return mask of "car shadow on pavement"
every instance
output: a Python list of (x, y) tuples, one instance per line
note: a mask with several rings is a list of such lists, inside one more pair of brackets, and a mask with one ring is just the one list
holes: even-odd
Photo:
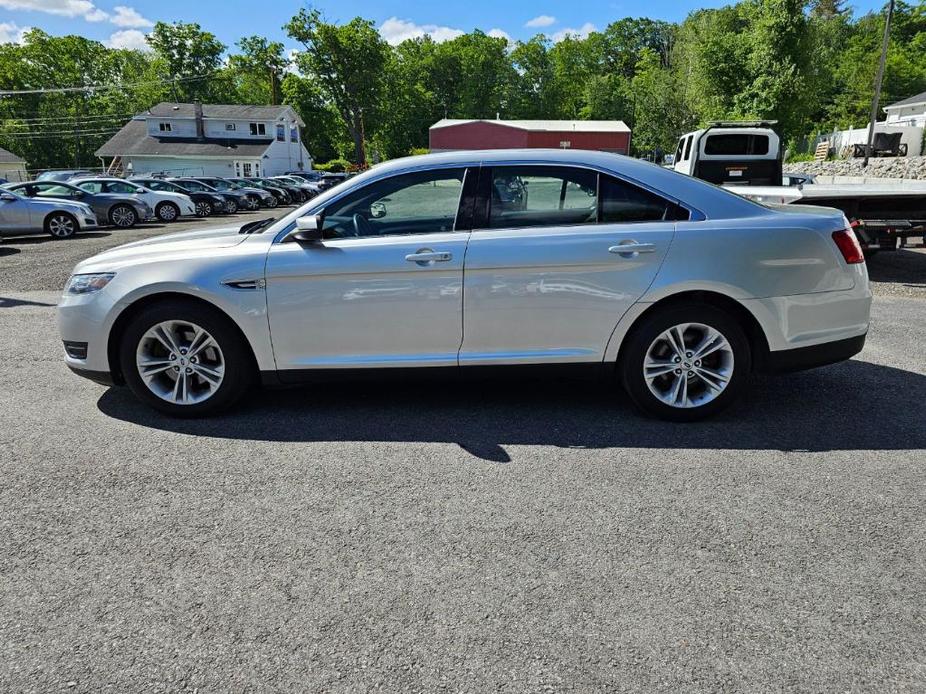
[(8, 247), (0, 246), (0, 257), (21, 253), (21, 249), (13, 247)]
[(872, 282), (887, 283), (912, 283), (911, 286), (926, 286), (926, 252), (916, 252), (904, 249), (879, 253), (867, 261), (869, 277)]
[(29, 300), (17, 299), (0, 296), (0, 308), (8, 308), (24, 306), (54, 307), (57, 304)]
[(146, 427), (199, 436), (259, 441), (294, 442), (330, 441), (453, 442), (480, 459), (498, 462), (511, 461), (504, 445), (544, 445), (568, 448), (671, 448), (809, 451), (926, 449), (926, 375), (860, 361), (851, 361), (813, 371), (774, 377), (756, 377), (751, 391), (743, 401), (717, 418), (693, 424), (677, 424), (648, 419), (634, 413), (623, 394), (585, 381), (476, 381), (402, 385), (375, 383), (352, 383), (300, 389), (257, 391), (246, 405), (221, 416), (197, 420), (168, 418), (140, 404), (126, 388), (110, 388), (99, 398), (98, 407), (105, 415)]

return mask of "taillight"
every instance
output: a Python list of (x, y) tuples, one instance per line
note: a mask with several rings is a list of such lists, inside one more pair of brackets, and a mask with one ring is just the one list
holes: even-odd
[(864, 255), (860, 244), (855, 234), (852, 230), (845, 229), (833, 232), (832, 237), (839, 249), (847, 264), (865, 263)]

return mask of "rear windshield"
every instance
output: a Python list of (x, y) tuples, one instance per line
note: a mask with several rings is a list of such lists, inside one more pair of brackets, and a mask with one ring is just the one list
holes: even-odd
[(738, 133), (729, 133), (725, 134), (708, 135), (704, 150), (706, 155), (766, 155), (769, 150), (769, 137), (765, 135)]

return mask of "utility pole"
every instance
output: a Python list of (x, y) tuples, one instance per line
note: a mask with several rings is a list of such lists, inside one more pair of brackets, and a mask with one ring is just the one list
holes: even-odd
[(872, 105), (867, 143), (864, 160), (862, 166), (867, 168), (872, 149), (875, 130), (875, 125), (878, 113), (881, 90), (889, 42), (890, 27), (895, 4), (895, 0), (889, 0), (879, 63), (874, 86), (874, 96)]

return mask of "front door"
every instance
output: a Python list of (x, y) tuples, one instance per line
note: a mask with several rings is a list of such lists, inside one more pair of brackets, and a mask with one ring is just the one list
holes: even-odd
[(460, 365), (601, 362), (609, 339), (619, 319), (651, 284), (674, 236), (676, 219), (683, 211), (677, 205), (635, 186), (592, 170), (562, 166), (515, 166), (483, 168), (481, 196), (489, 199), (487, 219), (477, 220), (467, 251), (464, 294), (464, 340), (460, 355)]
[(266, 267), (266, 287), (272, 339), (277, 366), (284, 379), (304, 369), (424, 366), (455, 366), (462, 337), (462, 303), (463, 263), (469, 231), (457, 231), (457, 216), (465, 170), (458, 167), (394, 176), (372, 182), (329, 204), (324, 210), (323, 225), (326, 240), (314, 243), (280, 242), (271, 246)]

